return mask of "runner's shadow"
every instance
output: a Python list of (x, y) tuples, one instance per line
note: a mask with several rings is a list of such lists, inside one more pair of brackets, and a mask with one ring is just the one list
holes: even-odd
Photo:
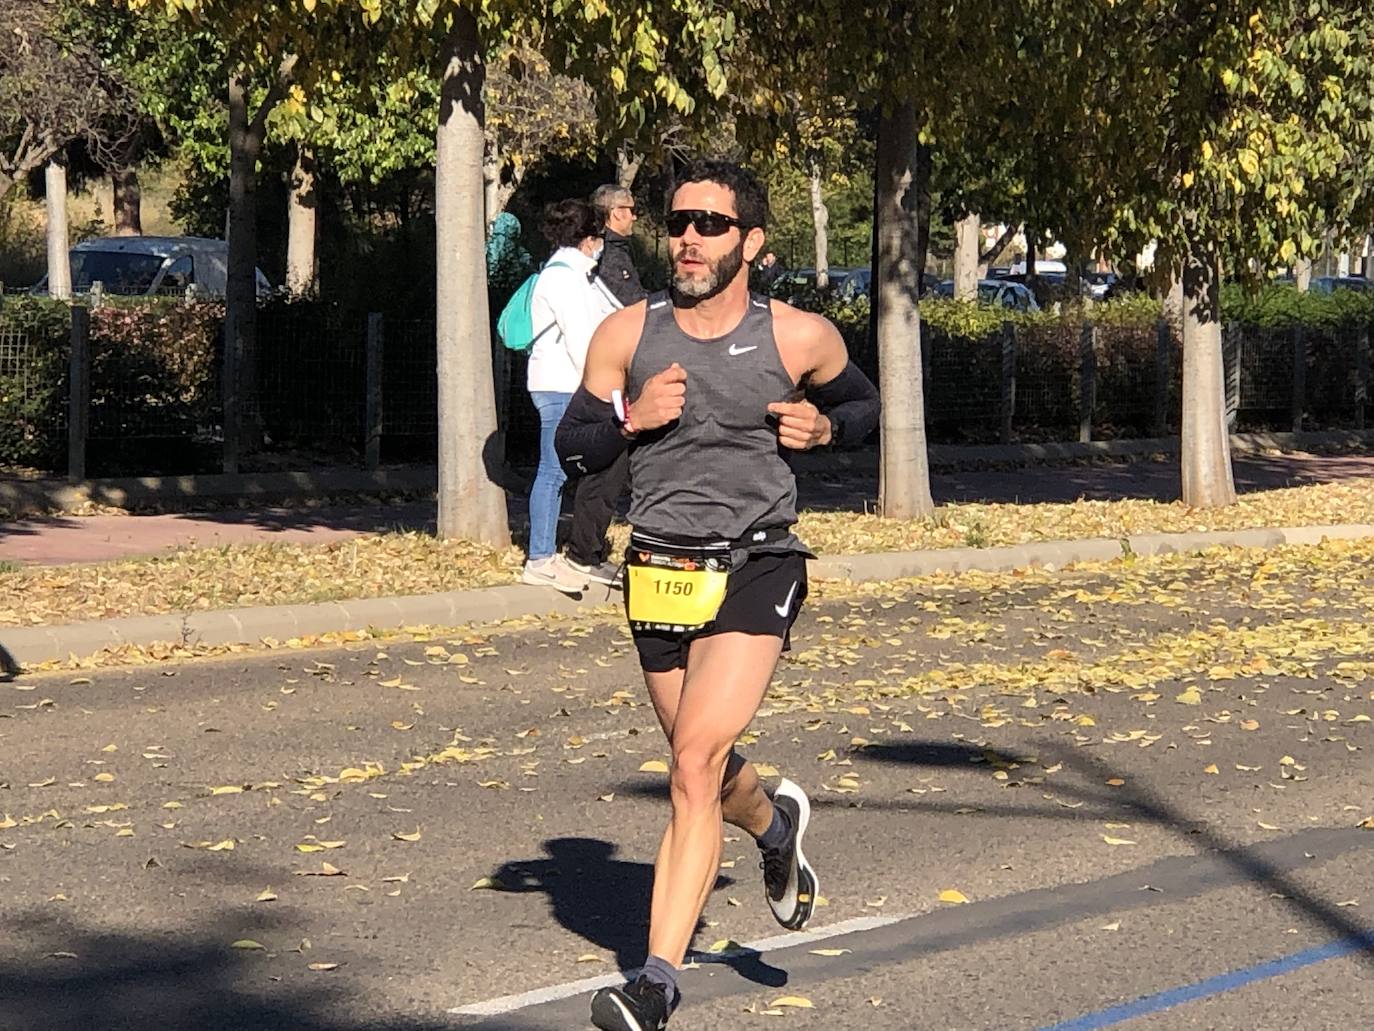
[(8, 650), (0, 644), (0, 682), (13, 681), (22, 671), (22, 667)]
[[(615, 859), (617, 845), (594, 838), (557, 838), (544, 841), (547, 858), (504, 863), (492, 876), (505, 891), (517, 893), (541, 892), (547, 894), (554, 919), (565, 929), (614, 954), (621, 971), (636, 970), (646, 956), (653, 877), (652, 864)], [(773, 988), (786, 983), (786, 973), (765, 963), (755, 954), (745, 954), (722, 961), (747, 979)], [(719, 875), (713, 889), (720, 890), (734, 883), (732, 879)], [(699, 921), (695, 933), (699, 933), (706, 926)]]

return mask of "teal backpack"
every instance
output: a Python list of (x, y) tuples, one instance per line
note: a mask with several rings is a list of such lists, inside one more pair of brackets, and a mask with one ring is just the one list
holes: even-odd
[(519, 286), (503, 309), (497, 321), (497, 332), (505, 348), (518, 353), (528, 352), (535, 342), (536, 336), (532, 322), (531, 305), (534, 290), (542, 270), (552, 267), (572, 268), (564, 262), (549, 262), (538, 272), (533, 273)]

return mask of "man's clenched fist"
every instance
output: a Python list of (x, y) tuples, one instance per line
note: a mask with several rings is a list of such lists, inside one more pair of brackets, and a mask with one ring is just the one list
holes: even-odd
[(640, 395), (633, 402), (631, 408), (632, 425), (635, 431), (654, 430), (666, 425), (681, 417), (684, 407), (687, 372), (675, 361), (669, 368), (649, 378), (645, 383)]
[(830, 421), (811, 402), (803, 400), (798, 402), (775, 402), (768, 405), (768, 411), (777, 417), (778, 441), (785, 447), (796, 450), (807, 450), (815, 446), (829, 444), (832, 433)]

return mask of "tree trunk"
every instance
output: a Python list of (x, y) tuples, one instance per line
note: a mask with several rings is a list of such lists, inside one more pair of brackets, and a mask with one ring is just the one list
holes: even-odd
[(1034, 292), (1036, 280), (1037, 258), (1037, 235), (1035, 230), (1027, 226), (1025, 230), (1026, 246), (1026, 254), (1025, 285)]
[(915, 146), (914, 180), (912, 187), (915, 192), (915, 200), (908, 202), (908, 211), (914, 209), (916, 216), (916, 243), (915, 266), (918, 295), (923, 291), (925, 270), (929, 256), (930, 232), (933, 205), (930, 186), (933, 163), (933, 152), (930, 146), (917, 142)]
[(141, 221), (141, 191), (137, 168), (127, 167), (114, 170), (110, 173), (114, 219), (115, 236), (140, 236), (143, 232)]
[(1191, 507), (1205, 508), (1229, 505), (1236, 501), (1226, 420), (1226, 405), (1219, 302), (1219, 262), (1214, 243), (1193, 239), (1183, 270), (1183, 381), (1181, 443), (1182, 502)]
[(616, 181), (619, 186), (625, 189), (631, 189), (644, 160), (643, 155), (636, 152), (627, 145), (623, 144), (617, 149), (616, 160)]
[(1165, 320), (1176, 330), (1181, 334), (1185, 311), (1184, 302), (1184, 284), (1181, 275), (1174, 275), (1171, 279), (1163, 299), (1163, 312)]
[(953, 283), (955, 299), (973, 301), (977, 299), (977, 283), (979, 276), (979, 262), (981, 221), (979, 213), (971, 213), (956, 223), (956, 245)]
[(262, 142), (261, 133), (255, 132), (248, 113), (246, 76), (231, 71), (228, 86), (229, 145), (228, 269), (227, 273), (223, 389), (225, 449), (224, 460), (225, 472), (238, 472), (239, 457), (246, 444), (251, 446), (250, 429), (256, 425), (256, 165)]
[(435, 211), (437, 260), (438, 484), (438, 534), (444, 538), (466, 538), (497, 547), (509, 547), (510, 537), (504, 492), (498, 484), (504, 457), (499, 452), (485, 268), (484, 227), (484, 108), (482, 98), (485, 69), (477, 22), (467, 8), (455, 7), (447, 40), (436, 139)]
[(72, 296), (72, 284), (69, 253), (66, 168), (60, 161), (52, 160), (47, 163), (45, 170), (45, 193), (46, 203), (48, 291), (50, 298), (66, 300)]
[(1294, 277), (1297, 290), (1301, 293), (1308, 292), (1312, 276), (1313, 264), (1309, 258), (1301, 258), (1294, 264)]
[(829, 287), (828, 262), (828, 231), (829, 213), (823, 197), (820, 168), (816, 165), (812, 165), (809, 176), (811, 208), (813, 217), (816, 282), (817, 288), (823, 290)]
[(1071, 249), (1066, 252), (1064, 257), (1066, 272), (1064, 283), (1065, 291), (1069, 303), (1077, 302), (1082, 296), (1082, 262), (1078, 253)]
[(317, 265), (316, 252), (318, 200), (316, 190), (315, 161), (313, 151), (306, 145), (298, 144), (295, 164), (291, 174), (288, 207), (288, 232), (286, 282), (287, 289), (294, 296), (313, 296), (317, 291)]
[(919, 178), (920, 161), (916, 151), (917, 119), (914, 104), (906, 103), (882, 115), (879, 126), (877, 157), (877, 203), (875, 212), (878, 260), (873, 276), (882, 407), (881, 432), (880, 510), (885, 517), (903, 519), (924, 517), (933, 513), (926, 442), (919, 316), (917, 305), (920, 273), (918, 240), (919, 208), (923, 186)]

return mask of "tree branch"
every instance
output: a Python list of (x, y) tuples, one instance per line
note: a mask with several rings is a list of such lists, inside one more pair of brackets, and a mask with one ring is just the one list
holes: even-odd
[(1012, 240), (1020, 227), (1013, 223), (1008, 225), (990, 247), (981, 253), (977, 261), (980, 266), (989, 262), (1000, 254)]
[(282, 99), (291, 82), (297, 58), (296, 54), (288, 54), (282, 60), (278, 68), (277, 75), (262, 103), (252, 117), (247, 131), (260, 139), (265, 133), (266, 118)]

